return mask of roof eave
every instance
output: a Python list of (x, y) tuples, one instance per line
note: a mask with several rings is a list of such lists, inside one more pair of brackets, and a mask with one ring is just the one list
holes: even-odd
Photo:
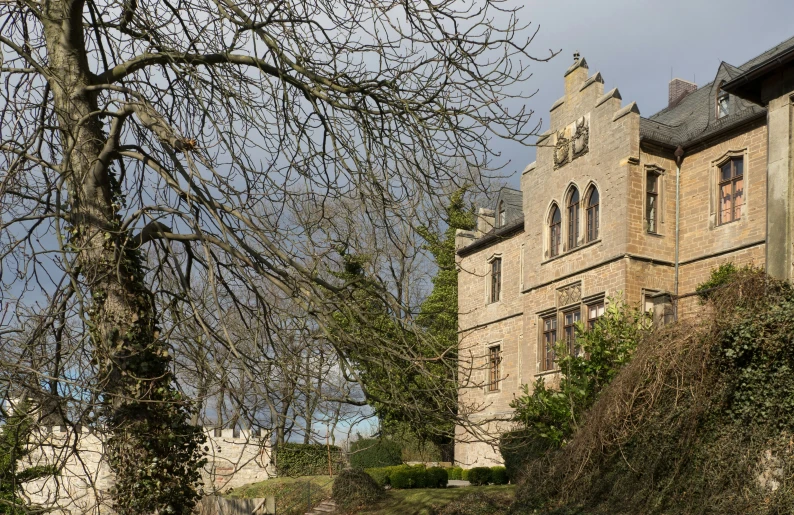
[(722, 89), (736, 96), (755, 103), (759, 105), (764, 105), (761, 93), (761, 83), (764, 78), (784, 65), (794, 60), (794, 47), (792, 47), (775, 56), (770, 58), (722, 85)]
[(469, 255), (480, 249), (488, 246), (492, 244), (509, 238), (524, 228), (524, 220), (522, 219), (505, 226), (494, 230), (476, 240), (469, 245), (458, 250), (457, 254), (462, 257)]

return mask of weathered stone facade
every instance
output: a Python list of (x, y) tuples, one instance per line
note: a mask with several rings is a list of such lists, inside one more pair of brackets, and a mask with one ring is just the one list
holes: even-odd
[[(454, 459), (463, 466), (492, 465), (502, 461), (492, 438), (510, 427), (511, 403), (523, 384), (531, 384), (539, 377), (555, 378), (553, 358), (548, 352), (547, 339), (565, 340), (566, 324), (600, 314), (602, 305), (618, 295), (631, 304), (652, 310), (657, 320), (673, 318), (676, 299), (692, 292), (722, 262), (763, 267), (775, 259), (774, 269), (791, 270), (792, 258), (766, 252), (771, 227), (787, 226), (773, 237), (791, 246), (794, 208), (785, 203), (782, 216), (769, 223), (770, 195), (794, 199), (794, 170), (781, 149), (772, 162), (773, 145), (791, 145), (793, 87), (776, 87), (763, 83), (772, 104), (786, 98), (788, 113), (772, 135), (764, 102), (727, 92), (730, 82), (794, 47), (794, 38), (738, 68), (722, 63), (714, 82), (700, 88), (671, 86), (670, 107), (648, 118), (643, 118), (636, 103), (623, 103), (617, 88), (605, 93), (601, 73), (590, 74), (585, 60), (577, 57), (564, 76), (564, 96), (551, 106), (550, 129), (539, 138), (536, 161), (525, 168), (521, 178), (522, 211), (500, 223), (499, 210), (481, 209), (477, 232), (458, 234), (460, 362), (460, 406), (475, 426), (458, 428)], [(766, 188), (772, 164), (783, 169), (776, 180), (783, 192)], [(592, 188), (598, 189), (598, 211), (588, 210)], [(794, 86), (791, 63), (779, 79)], [(721, 168), (732, 172), (733, 182), (721, 182)]]
[[(109, 492), (113, 482), (113, 476), (104, 458), (102, 435), (86, 428), (75, 430), (70, 427), (44, 427), (35, 434), (36, 441), (30, 444), (37, 450), (28, 457), (25, 466), (55, 464), (61, 469), (56, 477), (25, 484), (25, 493), (33, 503), (43, 506), (58, 506), (56, 512), (70, 515), (111, 513)], [(222, 429), (218, 435), (215, 428), (205, 428), (207, 456), (208, 461), (203, 471), (204, 493), (211, 494), (274, 477), (274, 470), (271, 464), (271, 445), (268, 436), (260, 437), (246, 430)]]

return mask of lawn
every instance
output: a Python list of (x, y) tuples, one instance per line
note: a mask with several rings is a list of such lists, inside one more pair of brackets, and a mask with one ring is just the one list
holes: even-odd
[(432, 513), (431, 507), (440, 508), (464, 495), (473, 492), (495, 494), (505, 499), (505, 506), (514, 498), (515, 485), (492, 486), (450, 488), (442, 489), (423, 489), (389, 490), (385, 499), (369, 510), (359, 512), (363, 515), (427, 515)]
[[(276, 499), (277, 514), (282, 515), (303, 515), (308, 509), (309, 504), (313, 506), (330, 497), (333, 479), (327, 476), (308, 476), (297, 478), (274, 478), (235, 489), (227, 496), (233, 498), (259, 498), (273, 495)], [(393, 490), (387, 491), (385, 499), (369, 510), (360, 512), (367, 515), (428, 515), (431, 507), (439, 508), (468, 493), (477, 492), (504, 495), (506, 505), (511, 501), (514, 495), (514, 485), (467, 487), (460, 488)]]

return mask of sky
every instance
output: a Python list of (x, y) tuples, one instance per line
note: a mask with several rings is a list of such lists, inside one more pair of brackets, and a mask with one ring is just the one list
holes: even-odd
[[(737, 66), (794, 35), (794, 0), (666, 0), (573, 0), (511, 2), (515, 5), (524, 5), (519, 18), (541, 27), (532, 47), (537, 56), (547, 55), (549, 49), (562, 51), (549, 63), (532, 63), (533, 76), (524, 84), (524, 92), (539, 91), (526, 105), (535, 111), (534, 117), (543, 119), (542, 133), (548, 128), (548, 108), (563, 95), (563, 74), (573, 62), (573, 53), (577, 51), (586, 59), (591, 75), (600, 71), (605, 81), (605, 92), (617, 86), (623, 99), (623, 106), (636, 100), (642, 116), (649, 116), (666, 107), (670, 75), (703, 85), (713, 80), (721, 60)], [(493, 141), (494, 145), (510, 163), (503, 169), (510, 186), (518, 188), (521, 170), (535, 158), (535, 150), (513, 142)]]

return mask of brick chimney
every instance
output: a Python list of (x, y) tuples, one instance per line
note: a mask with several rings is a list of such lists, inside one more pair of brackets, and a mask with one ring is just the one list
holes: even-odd
[(684, 98), (698, 89), (698, 86), (694, 83), (682, 79), (676, 78), (669, 82), (669, 88), (668, 107), (673, 107), (679, 104)]

